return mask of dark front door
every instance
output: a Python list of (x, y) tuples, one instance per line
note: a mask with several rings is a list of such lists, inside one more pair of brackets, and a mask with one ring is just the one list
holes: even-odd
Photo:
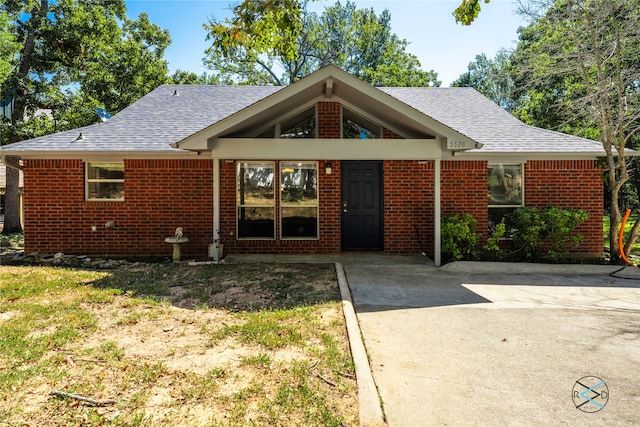
[(341, 162), (342, 232), (341, 237), (343, 250), (379, 251), (383, 249), (382, 216), (382, 161), (343, 161)]

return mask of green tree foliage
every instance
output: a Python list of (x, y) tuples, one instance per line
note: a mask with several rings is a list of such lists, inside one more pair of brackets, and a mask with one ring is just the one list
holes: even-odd
[[(599, 139), (605, 151), (611, 227), (609, 236), (613, 261), (618, 258), (618, 233), (621, 220), (620, 190), (630, 178), (626, 148), (635, 146), (640, 136), (640, 75), (640, 4), (623, 0), (549, 0), (542, 16), (536, 17), (532, 23), (522, 34), (516, 57), (521, 74), (516, 84), (522, 86), (522, 98), (526, 100), (520, 116), (537, 122), (541, 119), (563, 124), (564, 129), (580, 134), (576, 129), (583, 129), (583, 135)], [(636, 223), (631, 234), (636, 239), (640, 223)]]
[(14, 34), (12, 33), (8, 14), (4, 11), (0, 10), (0, 86), (8, 76), (10, 74), (13, 60), (20, 46), (15, 40)]
[(222, 81), (217, 74), (211, 74), (203, 73), (199, 75), (193, 72), (177, 69), (171, 77), (171, 82), (175, 84), (200, 85), (211, 85), (232, 84), (232, 81)]
[[(462, 0), (459, 6), (454, 10), (453, 15), (457, 23), (464, 25), (470, 25), (478, 16), (481, 10), (481, 4), (482, 0)], [(484, 0), (484, 3), (489, 3), (491, 0)]]
[(91, 55), (84, 62), (84, 67), (77, 77), (81, 84), (81, 91), (85, 98), (101, 103), (107, 110), (113, 113), (118, 112), (160, 85), (169, 82), (167, 63), (163, 58), (165, 50), (171, 42), (169, 32), (150, 22), (148, 16), (142, 12), (136, 20), (125, 19), (121, 26), (120, 31), (115, 31), (113, 42), (107, 46), (105, 51), (93, 50)]
[(517, 103), (513, 97), (514, 83), (511, 73), (511, 55), (504, 50), (499, 52), (494, 59), (489, 59), (484, 53), (476, 56), (475, 61), (469, 63), (467, 73), (461, 74), (459, 78), (451, 83), (451, 87), (472, 87), (508, 111), (513, 112)]
[[(126, 18), (124, 0), (94, 0), (90, 1), (70, 0), (32, 0), (28, 1), (6, 0), (0, 5), (0, 12), (8, 17), (9, 29), (13, 39), (20, 47), (11, 64), (10, 72), (2, 84), (0, 93), (3, 99), (13, 101), (12, 118), (2, 122), (2, 143), (13, 142), (47, 133), (85, 125), (98, 121), (94, 107), (103, 107), (114, 113), (128, 105), (152, 89), (168, 80), (166, 62), (161, 58), (170, 41), (169, 33), (150, 22), (144, 13), (136, 21)], [(7, 171), (7, 195), (4, 233), (20, 231), (18, 209), (18, 173), (14, 168)], [(36, 111), (43, 108), (51, 110), (52, 119), (37, 115)], [(14, 166), (18, 164), (18, 159), (8, 159)]]
[(220, 22), (214, 19), (204, 26), (209, 32), (208, 40), (212, 40), (212, 45), (210, 49), (215, 56), (228, 57), (243, 55), (245, 50), (258, 56), (264, 54), (282, 58), (286, 61), (294, 60), (297, 56), (296, 44), (302, 30), (302, 15), (307, 1), (289, 0), (243, 0), (233, 8), (233, 18)]
[[(364, 80), (378, 86), (439, 86), (436, 72), (422, 70), (417, 57), (405, 51), (409, 43), (391, 32), (390, 14), (386, 9), (378, 16), (373, 9), (358, 9), (353, 2), (348, 1), (344, 6), (339, 2), (325, 10), (322, 15), (306, 11), (304, 3), (300, 3), (295, 15), (301, 20), (287, 33), (287, 37), (259, 38), (259, 44), (254, 37), (241, 30), (242, 24), (247, 18), (242, 9), (234, 8), (234, 18), (223, 22), (213, 21), (206, 25), (212, 45), (206, 52), (205, 65), (224, 79), (230, 79), (243, 84), (264, 84), (285, 85), (295, 81), (330, 63), (334, 64)], [(281, 44), (293, 41), (293, 51)], [(255, 24), (257, 18), (249, 14), (250, 22)]]

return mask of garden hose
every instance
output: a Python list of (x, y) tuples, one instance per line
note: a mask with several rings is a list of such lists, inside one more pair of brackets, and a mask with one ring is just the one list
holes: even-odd
[(626, 256), (624, 249), (623, 242), (624, 229), (629, 216), (630, 216), (631, 210), (627, 209), (624, 217), (621, 224), (619, 235), (619, 252), (621, 257), (625, 262), (626, 264), (630, 266), (637, 267), (637, 266), (631, 263)]
[(637, 266), (631, 263), (626, 256), (624, 250), (623, 241), (624, 229), (629, 216), (630, 216), (631, 210), (627, 209), (624, 217), (621, 223), (618, 239), (619, 252), (621, 257), (626, 264), (619, 269), (609, 274), (609, 276), (617, 278), (625, 279), (638, 280), (638, 278), (626, 277), (615, 276), (615, 274), (623, 270), (628, 266), (635, 267), (637, 268)]

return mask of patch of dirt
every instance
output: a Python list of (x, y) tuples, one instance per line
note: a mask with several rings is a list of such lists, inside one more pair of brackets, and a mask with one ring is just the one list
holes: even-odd
[[(287, 389), (294, 391), (301, 387), (299, 374), (291, 375), (301, 366), (305, 367), (307, 386), (320, 389), (328, 407), (345, 420), (342, 425), (356, 425), (358, 417), (357, 389), (352, 369), (327, 366), (320, 356), (327, 335), (331, 335), (347, 355), (349, 350), (335, 272), (332, 265), (269, 265), (265, 264), (202, 266), (191, 267), (167, 264), (140, 264), (132, 268), (119, 270), (89, 285), (107, 289), (119, 288), (126, 292), (107, 302), (84, 302), (81, 307), (97, 320), (97, 330), (72, 346), (52, 350), (48, 356), (53, 364), (65, 367), (65, 376), (54, 381), (32, 378), (24, 391), (15, 393), (16, 401), (8, 404), (22, 407), (22, 417), (11, 421), (31, 425), (65, 425), (65, 421), (53, 421), (52, 411), (66, 413), (72, 407), (78, 413), (64, 420), (84, 420), (82, 425), (124, 425), (132, 419), (127, 406), (140, 401), (141, 425), (274, 425), (291, 426), (305, 424), (299, 416), (269, 415), (265, 400), (276, 399)], [(292, 308), (314, 306), (313, 327), (319, 332), (301, 345), (291, 345), (273, 349), (245, 343), (234, 337), (217, 338), (215, 333), (222, 328), (244, 323), (243, 313)], [(47, 396), (52, 389), (64, 390), (91, 389), (92, 398), (116, 400), (119, 404), (96, 408)], [(9, 311), (2, 314), (1, 322), (19, 314)], [(159, 304), (138, 297), (164, 301)]]

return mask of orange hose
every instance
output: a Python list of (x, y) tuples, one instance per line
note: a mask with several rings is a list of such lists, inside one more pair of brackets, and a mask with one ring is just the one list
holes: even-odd
[(627, 209), (624, 217), (622, 221), (620, 230), (619, 235), (619, 250), (621, 258), (629, 265), (635, 267), (637, 267), (629, 261), (626, 256), (624, 252), (623, 241), (624, 230), (626, 223), (627, 220), (630, 215), (631, 211), (630, 209)]

